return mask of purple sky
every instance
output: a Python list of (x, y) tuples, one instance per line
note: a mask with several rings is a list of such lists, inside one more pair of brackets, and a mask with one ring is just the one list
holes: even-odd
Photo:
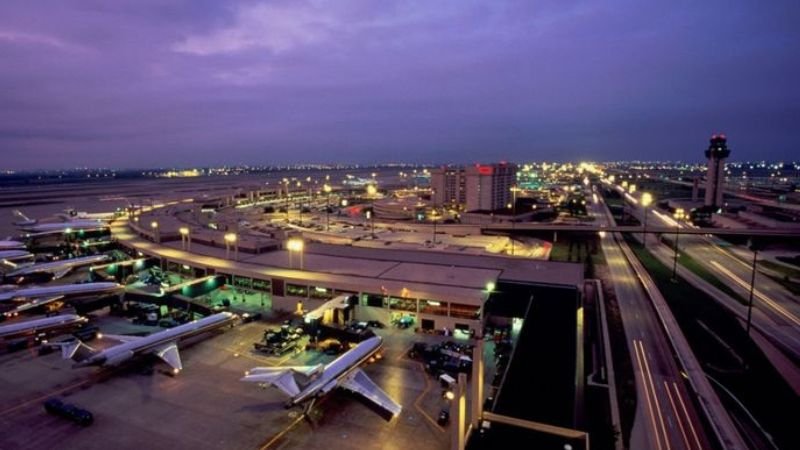
[(728, 133), (733, 158), (800, 159), (800, 2), (796, 0), (743, 1), (571, 1), (567, 0), (475, 1), (220, 1), (3, 0), (0, 9), (0, 168), (121, 167), (182, 166), (253, 163), (414, 161), (418, 162), (567, 159), (700, 159), (712, 131)]

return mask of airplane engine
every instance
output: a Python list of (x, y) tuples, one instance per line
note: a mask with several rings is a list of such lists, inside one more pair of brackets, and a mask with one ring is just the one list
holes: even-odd
[(120, 364), (126, 361), (131, 358), (135, 354), (129, 350), (107, 358), (104, 365), (111, 366), (115, 366)]

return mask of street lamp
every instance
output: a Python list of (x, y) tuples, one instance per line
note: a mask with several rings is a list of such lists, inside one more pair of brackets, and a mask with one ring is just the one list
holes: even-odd
[(329, 224), (330, 202), (330, 196), (332, 189), (330, 185), (326, 183), (323, 187), (324, 192), (325, 192), (327, 197), (326, 202), (326, 231), (329, 231)]
[(511, 222), (512, 228), (511, 239), (511, 256), (514, 256), (515, 253), (514, 234), (516, 218), (516, 194), (519, 189), (516, 185), (511, 187), (512, 197), (512, 217)]
[(678, 258), (679, 242), (680, 220), (684, 219), (686, 216), (683, 208), (677, 208), (674, 214), (674, 217), (676, 221), (676, 230), (674, 246), (674, 257), (673, 262), (672, 281), (677, 282), (676, 274)]
[[(375, 218), (374, 203), (375, 196), (377, 193), (377, 187), (373, 184), (369, 184), (367, 187), (367, 193), (370, 198), (371, 202), (371, 235), (373, 239), (375, 238), (374, 223)], [(373, 176), (374, 179), (374, 173)]]
[(751, 325), (751, 319), (753, 302), (754, 290), (754, 285), (756, 276), (758, 248), (751, 238), (748, 242), (748, 246), (753, 252), (752, 273), (751, 278), (748, 307), (748, 312), (746, 326), (746, 331), (749, 336)]
[(238, 260), (238, 241), (236, 233), (228, 233), (224, 235), (224, 240), (226, 244), (226, 258), (230, 259), (230, 246), (234, 244), (234, 260)]
[(433, 228), (432, 243), (435, 247), (436, 243), (436, 227), (438, 218), (438, 214), (436, 210), (434, 209), (433, 209), (430, 214), (430, 218), (433, 223)]
[(191, 241), (189, 240), (191, 239), (190, 235), (190, 231), (188, 227), (182, 227), (178, 229), (181, 236), (182, 248), (185, 250), (190, 250)]
[(158, 222), (156, 221), (152, 221), (150, 225), (153, 231), (153, 238), (155, 242), (160, 243), (160, 234), (158, 228)]
[(304, 240), (297, 238), (293, 238), (288, 240), (286, 246), (289, 251), (289, 264), (291, 269), (293, 265), (292, 262), (292, 253), (296, 252), (300, 252), (300, 269), (303, 270), (303, 258)]
[(641, 197), (641, 203), (643, 207), (644, 212), (643, 235), (643, 247), (647, 248), (646, 247), (646, 234), (647, 218), (648, 212), (647, 207), (652, 203), (653, 199), (652, 195), (648, 192), (644, 192)]

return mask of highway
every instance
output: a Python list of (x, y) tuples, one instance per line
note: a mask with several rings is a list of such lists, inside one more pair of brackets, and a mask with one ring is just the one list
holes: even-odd
[[(633, 365), (637, 394), (636, 412), (631, 437), (630, 448), (661, 450), (686, 449), (705, 449), (711, 447), (689, 392), (673, 355), (673, 351), (649, 298), (636, 274), (623, 253), (624, 240), (617, 234), (610, 234), (601, 240), (602, 246), (611, 275)], [(600, 203), (593, 205), (593, 214), (599, 223), (609, 225), (610, 219)]]
[[(581, 225), (563, 224), (545, 224), (533, 222), (524, 222), (522, 223), (499, 223), (481, 226), (481, 231), (507, 232), (511, 230), (520, 231), (587, 232), (597, 232), (601, 231), (616, 232), (643, 233), (643, 226), (625, 226), (594, 224)], [(683, 231), (688, 235), (698, 235), (705, 236), (710, 234), (736, 236), (743, 236), (788, 237), (797, 238), (800, 234), (799, 230), (783, 229), (739, 229), (717, 228), (687, 228)], [(661, 222), (649, 223), (646, 231), (651, 234), (674, 233), (674, 225), (661, 225)], [(441, 225), (442, 229), (447, 229), (448, 225)]]
[[(752, 318), (754, 324), (790, 357), (800, 361), (800, 304), (799, 299), (777, 282), (757, 272), (755, 285), (753, 306), (754, 312)], [(648, 208), (648, 223), (658, 223), (665, 227), (671, 227), (673, 232), (667, 235), (674, 240), (676, 226), (681, 226), (679, 241), (680, 251), (685, 253), (727, 285), (743, 299), (749, 299), (750, 282), (752, 275), (752, 260), (745, 261), (729, 250), (718, 245), (708, 236), (686, 235), (685, 231), (692, 229), (683, 224), (677, 224), (674, 219), (663, 213)], [(671, 267), (674, 253), (667, 245), (660, 243), (654, 236), (648, 235), (648, 248), (663, 262)], [(746, 318), (746, 307), (725, 295), (726, 299), (717, 295), (718, 300), (727, 303), (729, 308), (742, 318)], [(637, 204), (630, 204), (631, 212), (641, 220), (643, 216), (642, 208)]]

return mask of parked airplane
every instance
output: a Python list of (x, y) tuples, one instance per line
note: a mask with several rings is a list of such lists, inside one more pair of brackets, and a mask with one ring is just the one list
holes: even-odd
[(15, 285), (25, 281), (25, 277), (29, 277), (37, 275), (52, 275), (52, 279), (58, 279), (64, 276), (75, 268), (108, 261), (111, 259), (108, 255), (93, 255), (56, 261), (16, 266), (4, 274), (6, 279), (23, 278), (16, 281)]
[(379, 351), (382, 346), (382, 337), (376, 336), (362, 342), (327, 365), (274, 367), (257, 367), (247, 371), (241, 381), (250, 382), (274, 386), (290, 397), (286, 407), (299, 405), (308, 402), (305, 408), (306, 413), (310, 410), (316, 400), (337, 387), (357, 393), (374, 403), (394, 416), (399, 414), (402, 407), (393, 400), (370, 379), (359, 367)]
[(0, 240), (0, 250), (24, 250), (26, 247), (24, 243), (22, 242), (11, 240)]
[(101, 220), (89, 219), (66, 220), (61, 222), (41, 223), (35, 219), (30, 219), (18, 210), (14, 210), (14, 215), (21, 219), (12, 223), (23, 231), (34, 233), (67, 232), (76, 231), (86, 231), (101, 230), (107, 228), (107, 224)]
[(171, 366), (175, 375), (182, 369), (182, 365), (177, 345), (180, 340), (228, 325), (232, 325), (238, 316), (229, 312), (222, 312), (210, 316), (142, 337), (123, 335), (104, 335), (104, 338), (109, 338), (120, 341), (120, 344), (98, 351), (77, 340), (61, 344), (63, 358), (77, 361), (72, 367), (101, 366), (116, 366), (135, 356), (149, 354), (155, 355)]
[(6, 250), (0, 249), (0, 262), (9, 262), (18, 264), (21, 262), (32, 262), (35, 256), (31, 253), (26, 250), (22, 249), (12, 250)]
[(7, 317), (17, 315), (21, 312), (62, 300), (67, 301), (94, 299), (115, 295), (123, 292), (124, 287), (118, 283), (108, 282), (99, 282), (95, 283), (88, 283), (34, 287), (16, 288), (6, 287), (0, 290), (0, 304), (11, 303), (15, 306), (4, 313)]
[(6, 339), (27, 336), (47, 332), (51, 332), (59, 329), (77, 326), (86, 323), (88, 319), (75, 314), (61, 315), (17, 322), (5, 325), (0, 325), (0, 339)]

